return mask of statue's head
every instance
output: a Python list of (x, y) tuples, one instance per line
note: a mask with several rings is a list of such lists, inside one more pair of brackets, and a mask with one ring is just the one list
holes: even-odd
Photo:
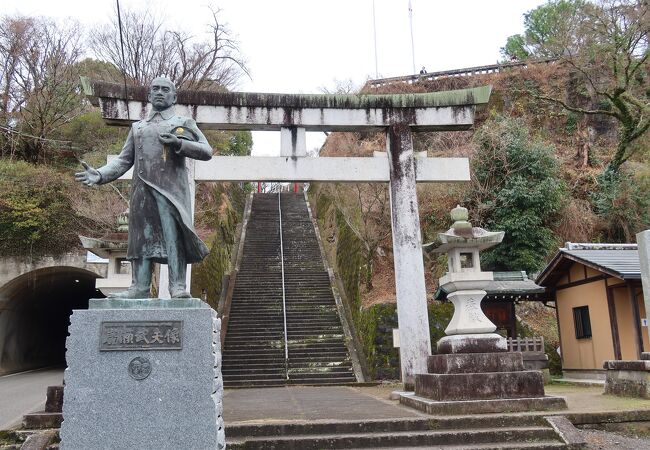
[(148, 99), (155, 110), (163, 110), (168, 108), (176, 103), (176, 89), (173, 83), (170, 79), (163, 77), (158, 77), (151, 82)]

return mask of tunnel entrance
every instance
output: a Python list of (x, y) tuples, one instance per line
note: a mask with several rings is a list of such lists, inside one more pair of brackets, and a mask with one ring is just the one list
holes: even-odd
[(104, 298), (103, 294), (95, 288), (96, 273), (73, 267), (50, 267), (29, 272), (13, 280), (0, 289), (0, 374), (16, 372), (48, 366), (65, 365), (65, 341), (72, 309), (87, 309), (89, 298)]

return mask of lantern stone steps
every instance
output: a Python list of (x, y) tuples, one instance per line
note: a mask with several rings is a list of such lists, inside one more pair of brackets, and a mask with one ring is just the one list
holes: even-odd
[(296, 194), (281, 194), (285, 285), (284, 290), (285, 296), (289, 361), (285, 362), (284, 345), (284, 315), (282, 297), (282, 265), (280, 247), (280, 230), (277, 194), (254, 194), (247, 226), (242, 258), (234, 286), (223, 353), (222, 371), (225, 387), (276, 386), (290, 384), (348, 384), (356, 381), (328, 274), (322, 262), (322, 256), (304, 197)]
[(316, 421), (308, 423), (281, 423), (231, 424), (226, 426), (227, 445), (231, 449), (305, 449), (371, 448), (375, 449), (432, 448), (448, 450), (457, 449), (571, 449), (584, 448), (584, 443), (565, 438), (557, 430), (558, 418), (548, 418), (541, 415), (481, 415), (475, 416), (458, 416), (419, 418), (402, 418), (342, 421)]

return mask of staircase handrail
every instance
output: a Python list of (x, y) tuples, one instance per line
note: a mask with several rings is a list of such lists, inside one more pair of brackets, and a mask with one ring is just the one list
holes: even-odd
[(284, 265), (283, 242), (282, 216), (281, 207), (281, 192), (278, 192), (278, 200), (279, 222), (280, 248), (281, 267), (282, 283), (282, 298), (283, 310), (284, 332), (285, 361), (285, 367), (286, 379), (289, 380), (288, 363), (289, 358), (288, 353), (288, 345), (287, 326), (286, 303), (285, 280)]

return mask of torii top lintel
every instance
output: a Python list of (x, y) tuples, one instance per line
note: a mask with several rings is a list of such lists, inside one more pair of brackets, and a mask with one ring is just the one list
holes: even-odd
[[(468, 129), (473, 124), (476, 105), (487, 104), (491, 91), (491, 85), (475, 88), (431, 93), (376, 95), (287, 94), (197, 91), (179, 90), (176, 110), (178, 114), (194, 118), (199, 126), (204, 129), (247, 130), (277, 130), (294, 127), (303, 128), (308, 131), (358, 131), (384, 128), (397, 123), (408, 124), (412, 131), (435, 131)], [(123, 126), (146, 117), (148, 105), (146, 87), (129, 87), (125, 96), (124, 85), (94, 81), (82, 77), (82, 85), (85, 93), (94, 105), (101, 107), (103, 117), (110, 124)]]

